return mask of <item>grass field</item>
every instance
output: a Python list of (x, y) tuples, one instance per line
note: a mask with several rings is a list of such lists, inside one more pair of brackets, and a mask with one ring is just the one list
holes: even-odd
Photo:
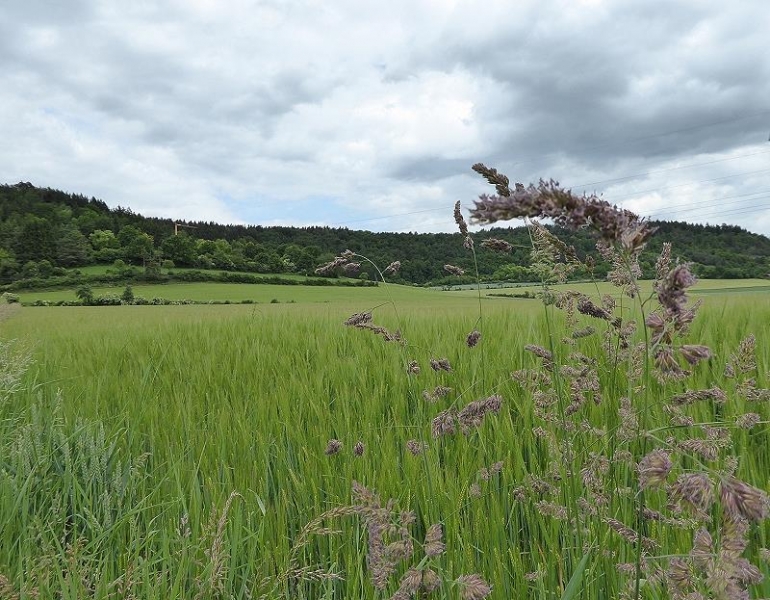
[[(135, 295), (150, 299), (157, 297), (173, 300), (218, 301), (228, 300), (234, 302), (249, 300), (260, 303), (267, 303), (274, 299), (280, 302), (312, 303), (337, 302), (351, 299), (355, 302), (383, 303), (388, 301), (414, 303), (426, 302), (442, 305), (456, 301), (457, 297), (477, 299), (480, 292), (474, 289), (467, 289), (444, 292), (435, 289), (413, 288), (395, 285), (351, 290), (347, 288), (330, 289), (298, 286), (263, 285), (219, 283), (176, 283), (170, 284), (132, 286)], [(702, 280), (692, 290), (693, 295), (734, 294), (752, 293), (767, 294), (770, 290), (770, 284), (765, 280)], [(40, 300), (54, 302), (61, 300), (76, 301), (75, 289), (69, 290), (18, 292), (20, 300), (26, 304)], [(617, 294), (617, 290), (607, 282), (564, 284), (553, 289), (572, 289), (587, 294)], [(536, 294), (540, 289), (533, 285), (513, 288), (481, 289), (481, 296), (491, 299), (505, 299), (504, 294)], [(94, 287), (94, 295), (115, 294), (120, 295), (124, 287)], [(648, 295), (651, 291), (651, 282), (641, 282), (642, 291)]]
[[(770, 362), (770, 296), (760, 293), (767, 282), (701, 282), (694, 292), (705, 300), (690, 333), (691, 343), (708, 344), (714, 355), (685, 380), (659, 383), (647, 374), (639, 390), (608, 359), (598, 358), (595, 368), (604, 401), (589, 402), (563, 421), (542, 421), (535, 407), (538, 393), (512, 380), (510, 372), (528, 367), (548, 374), (526, 344), (555, 348), (560, 361), (570, 362), (572, 349), (600, 357), (600, 335), (578, 339), (575, 347), (559, 345), (565, 329), (563, 314), (534, 300), (477, 297), (475, 292), (443, 292), (394, 286), (356, 289), (216, 284), (133, 286), (136, 296), (204, 300), (256, 300), (261, 305), (20, 308), (0, 324), (1, 337), (29, 350), (34, 358), (17, 390), (0, 403), (0, 597), (81, 598), (391, 598), (410, 564), (423, 576), (429, 569), (444, 583), (425, 598), (470, 598), (460, 576), (478, 573), (493, 586), (490, 598), (562, 598), (574, 573), (582, 577), (574, 598), (616, 598), (626, 583), (616, 566), (637, 561), (637, 544), (627, 542), (610, 521), (634, 525), (639, 505), (634, 466), (614, 459), (621, 448), (640, 458), (660, 439), (675, 447), (689, 435), (680, 428), (625, 441), (615, 433), (621, 429), (620, 398), (630, 396), (647, 431), (668, 425), (663, 404), (680, 391), (723, 386), (729, 401), (684, 407), (697, 422), (729, 423), (733, 441), (711, 462), (676, 450), (677, 469), (687, 474), (706, 461), (715, 481), (731, 450), (739, 456), (737, 476), (766, 491), (770, 483), (770, 435), (767, 403), (746, 403), (734, 380), (723, 379), (724, 365), (748, 333), (756, 335), (757, 387), (767, 387)], [(499, 393), (503, 406), (463, 434), (432, 436), (432, 421), (440, 412)], [(671, 557), (690, 553), (694, 529), (648, 521), (642, 532), (661, 543), (648, 557), (666, 567)], [(382, 593), (371, 585), (372, 529), (392, 517), (390, 558), (403, 556)], [(408, 343), (387, 342), (373, 332), (342, 326), (348, 315), (376, 307), (373, 320), (391, 330), (400, 329)], [(349, 510), (353, 480), (380, 494), (383, 507)], [(429, 525), (441, 523), (446, 551), (426, 557), (421, 546)], [(765, 523), (753, 526), (747, 557), (755, 562), (770, 533)], [(577, 530), (569, 524), (580, 498), (594, 502), (602, 512), (586, 512)], [(71, 292), (20, 293), (22, 301), (75, 299)], [(750, 430), (733, 428), (734, 419), (749, 410), (760, 413), (760, 423)], [(596, 490), (581, 469), (591, 472), (600, 456), (610, 459), (608, 470), (595, 469), (604, 489)], [(664, 512), (667, 498), (661, 490), (647, 490), (645, 505)], [(715, 505), (696, 525), (719, 529), (720, 516)], [(431, 403), (421, 393), (441, 385), (453, 390)], [(430, 358), (448, 358), (453, 371), (432, 371)], [(468, 349), (465, 336), (476, 327), (483, 334), (480, 345)], [(751, 587), (755, 597), (770, 596), (768, 582)], [(617, 308), (627, 318), (639, 318), (633, 303)], [(414, 542), (414, 556), (402, 550), (405, 530)], [(642, 597), (666, 598), (651, 582)], [(340, 453), (326, 454), (331, 439), (342, 441)], [(422, 365), (420, 374), (406, 374), (410, 359)], [(584, 422), (605, 432), (577, 433)], [(414, 511), (415, 523), (402, 519), (398, 511)], [(383, 508), (390, 497), (398, 502), (392, 512)], [(555, 386), (573, 381), (557, 373)], [(359, 440), (364, 446), (360, 457), (352, 450)], [(580, 325), (593, 324), (597, 321), (580, 315)], [(577, 430), (560, 429), (568, 420)]]

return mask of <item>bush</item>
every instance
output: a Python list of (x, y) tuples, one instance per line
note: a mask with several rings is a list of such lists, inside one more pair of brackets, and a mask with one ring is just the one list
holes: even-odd
[(122, 304), (121, 297), (113, 294), (107, 294), (102, 296), (97, 297), (93, 300), (92, 304), (96, 306), (118, 306)]
[(134, 302), (135, 298), (131, 285), (127, 285), (124, 290), (121, 296), (121, 300), (126, 304), (131, 304)]

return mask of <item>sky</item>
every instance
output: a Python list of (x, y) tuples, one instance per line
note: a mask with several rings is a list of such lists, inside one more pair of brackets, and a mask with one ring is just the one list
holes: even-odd
[(4, 0), (0, 5), (0, 183), (27, 182), (96, 198), (147, 216), (260, 225), (326, 225), (378, 231), (453, 231), (452, 206), (459, 199), (466, 210), (480, 194), (495, 191), (470, 169), (480, 161), (525, 184), (551, 178), (576, 192), (593, 193), (648, 218), (740, 226), (770, 236), (770, 9), (765, 0), (392, 0)]

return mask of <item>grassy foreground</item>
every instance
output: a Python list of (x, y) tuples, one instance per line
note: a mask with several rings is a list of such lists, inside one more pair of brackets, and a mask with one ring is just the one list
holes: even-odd
[[(415, 523), (407, 526), (417, 545), (414, 565), (424, 557), (419, 548), (430, 524), (441, 523), (446, 552), (426, 560), (447, 581), (478, 572), (492, 585), (492, 598), (560, 598), (573, 574), (583, 567), (579, 598), (616, 598), (626, 583), (616, 565), (635, 562), (637, 547), (608, 531), (579, 545), (562, 520), (545, 517), (543, 506), (523, 500), (517, 491), (548, 463), (551, 449), (537, 433), (532, 394), (509, 376), (512, 371), (541, 364), (524, 346), (549, 342), (543, 306), (535, 301), (491, 299), (480, 304), (470, 295), (395, 288), (396, 310), (387, 304), (374, 312), (377, 323), (403, 332), (407, 346), (341, 324), (352, 313), (388, 302), (385, 288), (353, 290), (276, 288), (258, 293), (298, 304), (230, 306), (23, 308), (0, 325), (3, 339), (16, 339), (35, 357), (18, 389), (0, 405), (0, 462), (0, 597), (81, 598), (325, 598), (389, 598), (409, 561), (403, 563), (383, 593), (374, 590), (367, 567), (367, 534), (362, 513), (337, 515), (302, 529), (325, 512), (350, 505), (353, 480), (397, 502), (398, 510), (415, 512)], [(760, 386), (766, 387), (770, 353), (770, 301), (766, 296), (709, 294), (690, 334), (715, 355), (685, 381), (650, 385), (648, 396), (663, 399), (688, 389), (710, 388), (721, 378), (725, 363), (748, 333), (756, 335)], [(770, 482), (770, 443), (767, 404), (748, 407), (762, 414), (762, 424), (734, 436), (740, 477), (766, 491)], [(440, 411), (495, 393), (503, 397), (502, 409), (465, 434), (432, 437), (431, 422)], [(613, 470), (616, 488), (607, 491), (613, 518), (631, 524), (635, 517), (632, 467)], [(621, 383), (600, 368), (601, 388), (616, 391), (599, 404), (586, 407), (592, 422), (617, 427)], [(725, 405), (699, 405), (691, 411), (701, 421), (731, 421), (748, 410), (745, 402), (731, 391)], [(671, 554), (689, 552), (692, 530), (661, 531), (653, 524)], [(460, 584), (444, 583), (429, 597), (456, 598), (467, 592)], [(757, 528), (749, 553), (755, 559), (770, 533), (766, 525)], [(429, 403), (421, 393), (440, 385), (453, 388), (449, 395)], [(609, 437), (600, 435), (580, 452), (606, 452)], [(427, 366), (430, 358), (448, 358), (453, 371), (433, 371)], [(479, 347), (466, 348), (465, 335), (476, 327), (483, 333)], [(579, 340), (584, 352), (596, 351), (596, 337)], [(341, 452), (325, 454), (331, 439), (342, 441)], [(757, 597), (770, 595), (769, 583), (754, 586)], [(406, 374), (410, 359), (422, 365), (420, 374)], [(551, 334), (563, 319), (550, 308)], [(206, 284), (207, 291), (216, 295), (220, 286)], [(360, 457), (352, 450), (359, 440), (363, 448)]]

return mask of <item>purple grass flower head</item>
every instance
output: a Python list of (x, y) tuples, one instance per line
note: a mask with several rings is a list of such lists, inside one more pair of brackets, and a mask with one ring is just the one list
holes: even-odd
[(363, 455), (364, 453), (365, 448), (363, 442), (359, 440), (355, 445), (353, 449), (353, 451), (354, 455), (359, 457)]
[(678, 316), (684, 312), (687, 301), (686, 290), (691, 287), (697, 282), (697, 278), (690, 272), (689, 265), (685, 264), (680, 264), (671, 269), (664, 279), (656, 282), (654, 286), (658, 299), (666, 314), (670, 318)]
[(770, 502), (767, 493), (733, 477), (728, 477), (721, 480), (720, 493), (723, 510), (731, 519), (744, 519), (755, 522), (759, 522), (767, 518)]
[(423, 453), (427, 447), (427, 443), (418, 441), (418, 440), (411, 439), (406, 442), (406, 448), (411, 454), (415, 456), (419, 455)]
[(363, 325), (372, 321), (372, 312), (362, 312), (360, 313), (355, 313), (344, 322), (344, 325), (348, 326), (359, 327)]
[(446, 435), (451, 435), (455, 433), (456, 429), (455, 425), (456, 417), (455, 411), (452, 409), (448, 409), (438, 414), (432, 421), (431, 432), (433, 437), (435, 438)]
[(454, 220), (458, 227), (459, 231), (464, 237), (469, 235), (467, 223), (466, 223), (461, 211), (461, 204), (459, 200), (454, 204)]
[(489, 238), (482, 241), (481, 246), (490, 250), (505, 253), (510, 253), (514, 247), (508, 242), (500, 239), (493, 238)]
[(407, 373), (410, 374), (414, 374), (416, 375), (420, 373), (421, 369), (418, 362), (415, 360), (410, 360), (407, 365)]
[(440, 371), (442, 370), (447, 372), (451, 372), (452, 370), (451, 366), (447, 358), (435, 359), (431, 358), (430, 361), (431, 368), (435, 371)]
[(394, 261), (387, 266), (383, 272), (383, 276), (387, 276), (394, 275), (398, 273), (401, 267), (401, 261)]
[(330, 439), (325, 450), (325, 454), (330, 456), (339, 453), (343, 446), (342, 442), (336, 439)]
[(477, 345), (481, 338), (481, 333), (477, 330), (473, 330), (466, 338), (466, 343), (467, 347), (472, 348)]
[(540, 180), (538, 184), (525, 186), (517, 182), (513, 191), (509, 186), (508, 178), (493, 169), (479, 163), (473, 166), (473, 170), (482, 175), (490, 183), (496, 187), (497, 196), (481, 195), (471, 211), (471, 222), (486, 224), (518, 218), (550, 218), (559, 226), (574, 230), (589, 226), (598, 231), (602, 240), (620, 244), (628, 253), (639, 252), (655, 230), (631, 212), (611, 205), (594, 194), (579, 196), (561, 187), (558, 182)]
[(448, 274), (455, 276), (462, 276), (466, 273), (462, 268), (449, 264), (445, 264), (443, 268)]
[(684, 345), (680, 347), (680, 352), (683, 358), (691, 365), (697, 365), (700, 361), (705, 360), (711, 357), (711, 351), (707, 346), (701, 345)]
[(460, 598), (463, 600), (482, 600), (490, 595), (492, 591), (491, 586), (478, 574), (460, 576), (455, 582), (460, 589)]
[(361, 263), (355, 262), (349, 262), (342, 267), (344, 274), (349, 277), (353, 277), (359, 273), (361, 265)]
[(664, 483), (673, 466), (669, 453), (663, 450), (656, 449), (645, 456), (638, 464), (639, 482), (641, 488), (643, 489), (660, 486)]
[(441, 523), (436, 523), (429, 527), (425, 537), (423, 548), (426, 556), (433, 557), (443, 554), (445, 550), (445, 545), (443, 542), (443, 533)]

